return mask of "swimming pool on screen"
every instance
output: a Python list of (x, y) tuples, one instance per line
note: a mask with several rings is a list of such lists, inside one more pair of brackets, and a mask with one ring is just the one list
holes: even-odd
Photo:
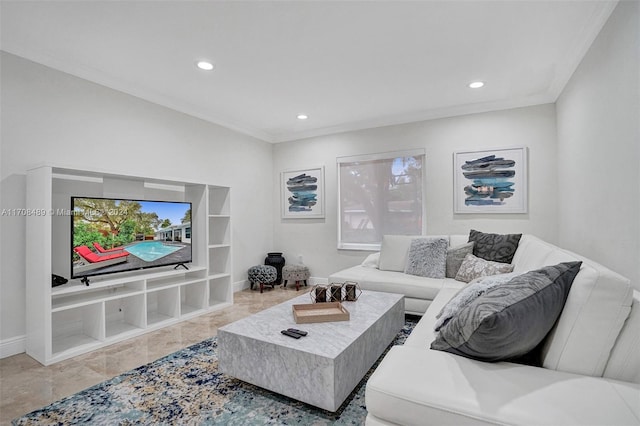
[(167, 245), (160, 241), (146, 241), (125, 247), (126, 251), (143, 260), (149, 262), (154, 261), (170, 254), (184, 247), (181, 245)]

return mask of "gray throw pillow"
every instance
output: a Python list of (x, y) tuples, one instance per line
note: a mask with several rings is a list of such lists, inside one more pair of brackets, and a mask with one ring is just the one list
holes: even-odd
[(492, 288), (496, 287), (509, 281), (519, 274), (517, 273), (506, 273), (497, 275), (485, 276), (475, 279), (466, 286), (462, 288), (450, 299), (436, 316), (436, 322), (434, 326), (434, 331), (437, 331), (453, 317), (463, 308), (471, 302)]
[(447, 249), (446, 262), (446, 271), (445, 276), (448, 278), (455, 278), (458, 271), (466, 255), (472, 253), (474, 244), (475, 243), (471, 242), (455, 247)]
[(474, 242), (473, 254), (478, 257), (486, 260), (504, 263), (511, 263), (518, 246), (522, 234), (497, 234), (485, 233), (471, 229), (468, 242)]
[(412, 240), (409, 249), (406, 266), (404, 272), (411, 275), (434, 278), (445, 278), (446, 260), (448, 241), (443, 238), (417, 238)]
[(513, 272), (514, 265), (490, 261), (479, 258), (471, 254), (467, 254), (464, 259), (455, 277), (455, 280), (468, 283), (475, 279), (480, 277), (501, 274)]
[(567, 262), (553, 266), (549, 266), (517, 276), (506, 283), (490, 289), (464, 307), (441, 328), (431, 345), (431, 349), (444, 351), (474, 359), (491, 362), (516, 359), (530, 352), (545, 338), (556, 322), (562, 311), (572, 283), (580, 268), (582, 262)]

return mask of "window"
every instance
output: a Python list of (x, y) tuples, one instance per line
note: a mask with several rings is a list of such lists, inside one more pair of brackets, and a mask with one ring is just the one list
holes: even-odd
[(185, 227), (185, 238), (191, 238), (191, 227), (187, 227), (186, 229)]
[(340, 217), (338, 229), (338, 248), (343, 249), (378, 250), (384, 234), (419, 235), (423, 233), (423, 178), (424, 150), (407, 151), (338, 158), (339, 213)]

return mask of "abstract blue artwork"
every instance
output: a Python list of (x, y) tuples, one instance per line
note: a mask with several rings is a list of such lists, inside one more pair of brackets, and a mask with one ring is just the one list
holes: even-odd
[(485, 151), (460, 152), (454, 153), (454, 213), (527, 213), (526, 147), (520, 148), (497, 149)]
[(286, 183), (287, 189), (290, 193), (288, 200), (289, 205), (288, 210), (291, 212), (295, 212), (312, 211), (312, 207), (317, 204), (317, 183), (318, 179), (305, 173), (289, 178)]
[(323, 197), (324, 175), (324, 167), (320, 167), (311, 169), (286, 171), (282, 173), (282, 218), (320, 218), (324, 217), (324, 201)]

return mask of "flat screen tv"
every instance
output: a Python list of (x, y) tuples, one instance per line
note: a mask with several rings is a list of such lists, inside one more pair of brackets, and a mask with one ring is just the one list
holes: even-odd
[(191, 203), (107, 198), (71, 197), (71, 278), (81, 278), (85, 284), (89, 284), (88, 277), (98, 275), (172, 265), (181, 266), (192, 261), (192, 250)]

